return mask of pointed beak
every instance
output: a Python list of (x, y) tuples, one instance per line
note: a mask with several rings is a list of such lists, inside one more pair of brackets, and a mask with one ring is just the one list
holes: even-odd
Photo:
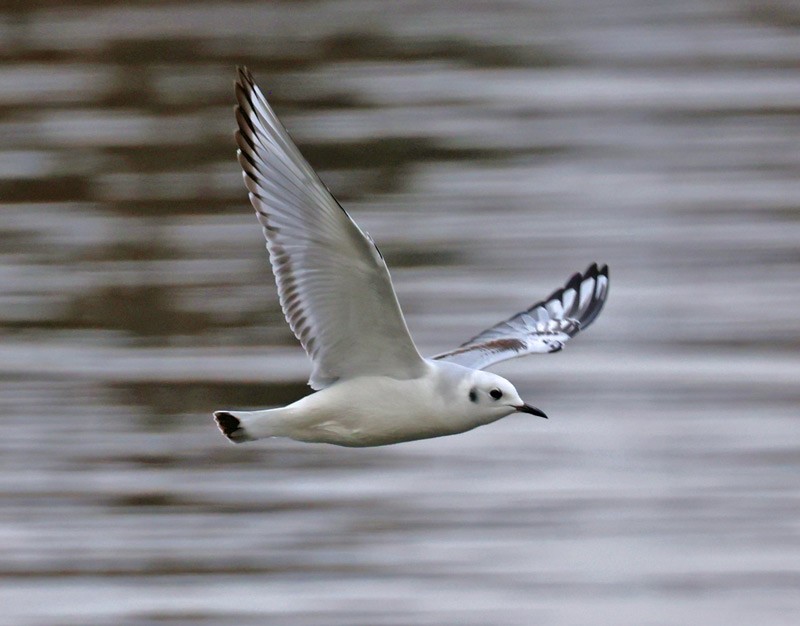
[(546, 414), (540, 410), (536, 408), (526, 404), (522, 404), (522, 405), (514, 407), (517, 412), (521, 412), (530, 414), (541, 417), (545, 419), (548, 419)]

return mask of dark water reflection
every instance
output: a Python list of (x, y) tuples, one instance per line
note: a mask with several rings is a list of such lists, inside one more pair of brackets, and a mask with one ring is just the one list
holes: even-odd
[[(800, 453), (798, 333), (800, 242), (800, 14), (792, 2), (616, 2), (378, 3), (341, 0), (321, 3), (151, 2), (136, 4), (32, 2), (7, 5), (0, 13), (0, 402), (5, 429), (0, 447), (0, 624), (431, 624), (795, 624), (800, 618)], [(543, 295), (593, 260), (610, 263), (613, 275), (610, 304), (594, 328), (563, 353), (505, 364), (497, 369), (554, 419), (513, 418), (462, 436), (371, 450), (347, 450), (282, 442), (229, 447), (209, 421), (213, 408), (283, 404), (306, 394), (307, 363), (279, 313), (259, 229), (249, 210), (233, 154), (232, 69), (241, 62), (250, 65), (310, 160), (386, 254), (411, 329), (426, 354), (445, 349)]]

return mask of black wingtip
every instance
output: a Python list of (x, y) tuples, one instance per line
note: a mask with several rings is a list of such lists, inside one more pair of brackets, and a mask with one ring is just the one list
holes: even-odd
[[(580, 320), (582, 330), (588, 327), (600, 313), (604, 306), (607, 298), (609, 285), (608, 266), (604, 265), (598, 269), (597, 263), (593, 263), (587, 271), (587, 276), (589, 276), (589, 270), (592, 270), (591, 278), (594, 278), (594, 287), (591, 299), (587, 307), (582, 313)], [(602, 286), (598, 279), (602, 277), (606, 280)]]
[(253, 82), (252, 74), (248, 68), (244, 65), (238, 65), (237, 68), (237, 76), (240, 81), (247, 82)]
[(234, 439), (234, 433), (240, 429), (241, 424), (240, 420), (227, 411), (215, 411), (214, 416), (215, 420), (219, 428), (226, 437), (230, 439)]
[(579, 272), (575, 272), (570, 278), (563, 288), (563, 290), (567, 290), (572, 289), (577, 291), (584, 276)]
[[(585, 275), (590, 275), (595, 278), (602, 276), (604, 276), (607, 280), (609, 276), (609, 267), (607, 264), (599, 265), (596, 263), (592, 263), (586, 271)], [(589, 273), (591, 269), (591, 275)]]

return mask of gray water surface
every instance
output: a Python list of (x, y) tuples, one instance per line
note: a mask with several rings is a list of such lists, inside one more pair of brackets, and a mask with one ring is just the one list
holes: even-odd
[[(0, 624), (19, 626), (207, 624), (326, 626), (797, 624), (800, 616), (800, 14), (794, 2), (587, 0), (476, 3), (412, 1), (68, 3), (37, 0), (0, 9), (0, 448)], [(593, 260), (611, 265), (610, 300), (596, 324), (560, 353), (504, 363), (496, 368), (551, 420), (516, 416), (456, 437), (358, 451), (272, 440), (234, 448), (210, 421), (213, 409), (283, 405), (307, 394), (308, 361), (282, 318), (263, 245), (234, 157), (232, 84), (236, 64), (248, 64), (303, 151), (350, 213), (380, 243), (414, 337), (425, 355), (449, 348), (549, 293)]]

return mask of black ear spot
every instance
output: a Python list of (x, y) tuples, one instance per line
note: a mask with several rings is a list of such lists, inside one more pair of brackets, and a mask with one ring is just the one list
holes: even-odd
[(469, 394), (469, 398), (471, 402), (476, 403), (477, 403), (478, 399), (477, 391), (474, 387), (470, 389)]
[(496, 400), (500, 399), (503, 395), (502, 391), (498, 389), (495, 388), (490, 391), (490, 396), (495, 400)]

